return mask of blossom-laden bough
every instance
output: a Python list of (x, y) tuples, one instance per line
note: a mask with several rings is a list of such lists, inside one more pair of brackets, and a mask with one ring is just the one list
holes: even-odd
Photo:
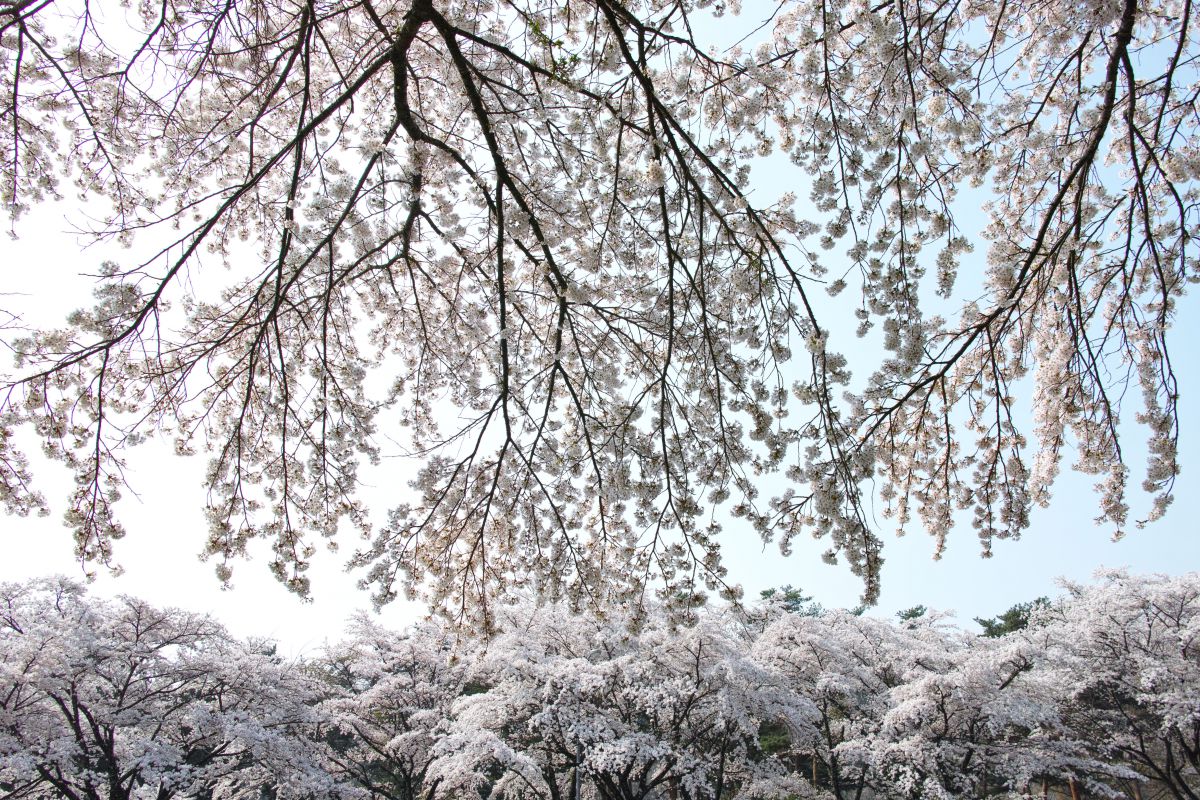
[[(1128, 469), (1117, 426), (1127, 388), (1138, 387), (1149, 446), (1150, 519), (1166, 510), (1177, 471), (1177, 386), (1166, 343), (1176, 303), (1196, 268), (1196, 75), (1190, 0), (1077, 2), (782, 2), (744, 45), (718, 52), (705, 44), (719, 6), (682, 0), (568, 2), (180, 0), (108, 8), (22, 0), (0, 4), (0, 173), (13, 216), (74, 184), (111, 207), (94, 234), (150, 248), (101, 270), (95, 307), (71, 314), (65, 327), (12, 339), (19, 360), (3, 394), (0, 487), (10, 512), (44, 507), (13, 431), (29, 425), (77, 477), (67, 517), (81, 561), (112, 564), (125, 451), (156, 432), (210, 456), (207, 544), (222, 580), (255, 539), (271, 543), (271, 570), (300, 594), (315, 550), (357, 529), (367, 541), (351, 558), (382, 603), (404, 589), (486, 627), (499, 600), (525, 588), (597, 607), (642, 602), (650, 590), (686, 609), (705, 588), (737, 596), (720, 558), (720, 507), (787, 551), (801, 532), (823, 537), (864, 581), (864, 600), (877, 597), (882, 548), (870, 515), (870, 480), (901, 526), (916, 512), (941, 546), (957, 509), (971, 509), (984, 549), (1027, 528), (1032, 506), (1046, 503), (1066, 451), (1100, 481), (1100, 519), (1126, 530)], [(398, 438), (418, 469), (383, 525), (372, 527), (358, 491), (360, 469)], [(862, 385), (852, 386), (833, 304), (820, 294), (854, 285), (860, 334), (880, 326), (886, 359)], [(750, 189), (750, 162), (777, 149), (810, 175), (809, 202), (756, 200)], [(955, 287), (959, 265), (974, 246), (955, 194), (972, 185), (990, 188), (987, 260)], [(1033, 447), (1015, 397), (1032, 370)], [(762, 497), (762, 475), (785, 474), (785, 487)], [(936, 289), (948, 315), (927, 313)]]

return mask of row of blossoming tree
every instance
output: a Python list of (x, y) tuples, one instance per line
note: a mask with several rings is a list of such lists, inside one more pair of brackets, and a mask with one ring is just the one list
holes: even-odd
[(1036, 609), (1026, 628), (993, 638), (967, 634), (932, 612), (895, 623), (842, 611), (795, 613), (776, 601), (746, 612), (702, 612), (692, 627), (673, 627), (654, 611), (637, 623), (616, 613), (603, 620), (552, 607), (514, 606), (506, 610), (506, 632), (483, 642), (432, 623), (397, 634), (360, 618), (344, 641), (290, 664), (262, 641), (239, 641), (206, 616), (153, 608), (137, 599), (90, 600), (76, 583), (52, 579), (0, 587), (0, 797), (87, 800), (314, 797), (395, 800), (470, 798), (571, 800), (1004, 797), (1061, 795), (1195, 798), (1200, 790), (1200, 575), (1136, 577), (1113, 571), (1091, 586), (1067, 585), (1064, 598)]

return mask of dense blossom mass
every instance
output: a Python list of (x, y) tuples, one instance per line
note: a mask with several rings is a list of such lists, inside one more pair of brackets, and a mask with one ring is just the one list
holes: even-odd
[[(1099, 519), (1117, 532), (1165, 512), (1177, 472), (1177, 385), (1166, 344), (1177, 301), (1197, 271), (1197, 52), (1190, 0), (839, 0), (782, 0), (733, 47), (709, 45), (736, 5), (698, 0), (172, 0), (116, 3), (0, 1), (0, 192), (17, 232), (28, 207), (72, 193), (97, 207), (96, 235), (134, 248), (96, 269), (96, 305), (72, 312), (59, 330), (9, 330), (17, 361), (0, 394), (0, 498), (13, 513), (44, 509), (17, 436), (28, 428), (77, 478), (67, 513), (81, 561), (112, 564), (127, 449), (158, 433), (209, 458), (206, 554), (224, 580), (255, 539), (270, 542), (272, 571), (302, 594), (313, 552), (357, 529), (365, 540), (351, 558), (382, 603), (404, 590), (488, 625), (496, 599), (526, 591), (600, 608), (649, 596), (684, 608), (708, 588), (733, 596), (716, 540), (725, 512), (787, 551), (797, 534), (818, 536), (865, 581), (864, 600), (877, 597), (881, 553), (871, 503), (902, 526), (915, 516), (941, 541), (957, 513), (970, 512), (984, 549), (1027, 528), (1032, 507), (1046, 504), (1064, 458), (1098, 481)], [(411, 457), (413, 479), (382, 523), (370, 520), (357, 491), (361, 467), (383, 455)], [(1130, 516), (1125, 432), (1144, 426), (1146, 513)], [(797, 192), (778, 198), (752, 192), (751, 167), (772, 155)], [(845, 355), (855, 326), (885, 357), (852, 377)]]
[(798, 610), (770, 601), (749, 612), (702, 611), (692, 627), (680, 628), (658, 607), (635, 630), (630, 615), (577, 616), (560, 606), (509, 605), (502, 612), (507, 631), (488, 640), (462, 638), (443, 624), (425, 624), (397, 634), (361, 618), (342, 642), (289, 664), (265, 643), (236, 641), (208, 618), (130, 600), (89, 601), (78, 585), (59, 579), (0, 586), (0, 796), (8, 800), (159, 800), (306, 797), (342, 800), (802, 800), (1095, 797), (1196, 799), (1200, 787), (1200, 575), (1136, 577), (1112, 571), (1035, 610), (1025, 627), (994, 637), (970, 636), (929, 611), (896, 623), (842, 611)]

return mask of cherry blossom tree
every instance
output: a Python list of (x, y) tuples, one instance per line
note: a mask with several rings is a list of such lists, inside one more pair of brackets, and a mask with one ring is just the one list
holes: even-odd
[[(113, 564), (125, 451), (157, 433), (209, 458), (206, 554), (223, 578), (256, 538), (271, 543), (273, 573), (301, 594), (315, 549), (355, 528), (369, 540), (352, 558), (382, 603), (403, 589), (486, 625), (493, 600), (525, 587), (601, 607), (638, 600), (655, 586), (670, 603), (712, 588), (736, 597), (721, 561), (712, 509), (722, 507), (786, 551), (797, 534), (816, 534), (864, 580), (864, 600), (877, 597), (881, 544), (867, 508), (869, 480), (901, 526), (917, 514), (941, 545), (956, 509), (971, 509), (984, 549), (1027, 528), (1031, 507), (1046, 503), (1066, 452), (1100, 484), (1099, 517), (1121, 534), (1132, 520), (1125, 492), (1130, 473), (1116, 422), (1135, 396), (1150, 455), (1143, 482), (1153, 520), (1167, 509), (1177, 471), (1177, 380), (1166, 347), (1177, 300), (1196, 271), (1196, 56), (1189, 0), (955, 2), (784, 0), (735, 48), (712, 49), (712, 18), (738, 6), (704, 0), (571, 1), (420, 0), (127, 3), (103, 14), (87, 3), (0, 3), (0, 191), (16, 225), (30, 205), (74, 191), (105, 203), (93, 234), (136, 247), (96, 270), (96, 305), (69, 314), (63, 327), (8, 337), (18, 361), (0, 396), (0, 499), (16, 514), (44, 507), (14, 433), (28, 426), (77, 476), (67, 515), (81, 561)], [(393, 441), (418, 464), (411, 494), (374, 527), (357, 493), (361, 469)], [(853, 310), (864, 336), (878, 330), (886, 358), (853, 385), (837, 320)], [(805, 199), (752, 194), (753, 162), (774, 151), (796, 163)], [(986, 229), (970, 230), (954, 197), (975, 187), (988, 193)], [(760, 496), (759, 475), (787, 477), (775, 497)], [(845, 310), (822, 295), (852, 287)]]
[(1130, 769), (1113, 765), (1112, 752), (1102, 741), (1089, 740), (1068, 723), (1068, 689), (1057, 680), (1059, 673), (1046, 667), (1047, 649), (1043, 637), (1009, 637), (1002, 642), (980, 640), (947, 648), (945, 666), (914, 677), (889, 691), (889, 708), (877, 729), (852, 745), (881, 783), (897, 797), (985, 797), (999, 793), (1029, 796), (1052, 785), (1087, 791), (1089, 796), (1118, 796), (1114, 782), (1138, 776)]
[(877, 780), (861, 744), (870, 740), (891, 708), (890, 690), (935, 668), (946, 659), (947, 644), (938, 629), (927, 625), (919, 638), (910, 628), (844, 611), (832, 611), (819, 616), (783, 614), (754, 641), (752, 656), (792, 693), (808, 701), (816, 713), (813, 719), (794, 718), (788, 721), (789, 753), (794, 770), (801, 773), (814, 785), (828, 788), (838, 798), (859, 798), (865, 790), (883, 790), (887, 784)]
[[(704, 615), (697, 626), (684, 630), (674, 628), (665, 613), (658, 611), (634, 634), (628, 618), (599, 620), (571, 615), (561, 608), (523, 609), (509, 617), (510, 630), (493, 641), (476, 667), (476, 677), (488, 690), (462, 698), (455, 710), (456, 745), (469, 760), (487, 752), (504, 775), (495, 785), (503, 797), (576, 798), (582, 796), (616, 800), (666, 797), (715, 800), (787, 785), (788, 772), (761, 752), (757, 741), (764, 720), (813, 716), (805, 700), (790, 695), (763, 670), (742, 656), (746, 642), (721, 617)], [(509, 749), (484, 746), (501, 739)]]
[(315, 725), (306, 685), (270, 657), (236, 641), (208, 617), (172, 610), (160, 611), (132, 598), (108, 603), (85, 599), (79, 585), (57, 579), (0, 588), (0, 797), (50, 797), (86, 800), (170, 799), (177, 797), (259, 797), (262, 791), (282, 789), (297, 796), (338, 796), (338, 785), (322, 770), (304, 741)]
[[(579, 632), (588, 625), (584, 620), (519, 607), (505, 613), (511, 626), (487, 647), (469, 667), (472, 690), (455, 704), (451, 735), (442, 743), (436, 770), (456, 783), (471, 786), (491, 784), (501, 797), (577, 798), (576, 786), (586, 785), (582, 777), (582, 738), (576, 731), (588, 728), (590, 721), (577, 706), (570, 730), (538, 730), (533, 721), (554, 705), (554, 687), (582, 679), (577, 664), (590, 667), (586, 657), (597, 647), (619, 648), (624, 637), (618, 629), (610, 641), (591, 641)], [(538, 626), (527, 624), (534, 615), (540, 620)]]
[(470, 649), (436, 626), (421, 626), (401, 635), (382, 629), (370, 619), (360, 617), (351, 629), (349, 638), (328, 649), (318, 663), (321, 674), (343, 691), (321, 703), (319, 711), (326, 726), (327, 759), (333, 773), (385, 800), (424, 800), (453, 795), (439, 794), (439, 779), (431, 774), (436, 745), (448, 732), (452, 704), (465, 690), (465, 670), (471, 659)]
[(1159, 575), (1133, 576), (1119, 570), (1099, 574), (1095, 585), (1065, 584), (1069, 593), (1063, 602), (1045, 611), (1042, 615), (1062, 686), (1069, 687), (1073, 722), (1090, 740), (1110, 743), (1124, 763), (1168, 791), (1172, 797), (1193, 799), (1200, 796), (1200, 677), (1200, 575), (1193, 573), (1177, 577)]

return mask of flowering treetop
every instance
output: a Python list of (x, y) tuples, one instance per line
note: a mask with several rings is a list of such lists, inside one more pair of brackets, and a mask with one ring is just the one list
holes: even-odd
[[(712, 509), (723, 507), (784, 549), (801, 532), (819, 537), (863, 579), (865, 600), (877, 597), (881, 544), (867, 509), (869, 481), (901, 526), (915, 513), (942, 544), (956, 509), (971, 509), (983, 549), (1028, 527), (1031, 507), (1046, 503), (1066, 452), (1099, 481), (1099, 518), (1121, 533), (1130, 523), (1118, 419), (1128, 404), (1146, 432), (1151, 520), (1166, 510), (1177, 471), (1177, 386), (1166, 343), (1176, 301), (1196, 271), (1196, 59), (1188, 0), (959, 2), (782, 2), (746, 42), (719, 52), (705, 42), (706, 19), (726, 6), (686, 0), (318, 2), (172, 0), (112, 7), (23, 1), (0, 4), (0, 191), (16, 222), (32, 203), (69, 191), (106, 199), (109, 211), (95, 235), (146, 247), (100, 270), (94, 306), (68, 315), (63, 327), (11, 336), (17, 359), (0, 396), (0, 498), (18, 514), (45, 507), (12, 434), (26, 425), (77, 475), (67, 519), (84, 562), (112, 562), (124, 451), (157, 432), (209, 457), (206, 553), (223, 578), (256, 538), (271, 542), (271, 570), (301, 594), (314, 550), (356, 528), (367, 541), (352, 557), (381, 603), (407, 589), (464, 618), (490, 620), (495, 600), (524, 589), (602, 607), (635, 601), (654, 588), (684, 607), (705, 587), (736, 596), (721, 561)], [(361, 464), (378, 458), (395, 429), (417, 465), (412, 491), (374, 528), (356, 492)], [(879, 330), (887, 358), (855, 386), (824, 293), (851, 292), (861, 334)], [(779, 151), (808, 176), (808, 197), (758, 203), (750, 193), (751, 160)], [(954, 197), (972, 186), (987, 192), (985, 242), (972, 241)], [(760, 475), (783, 474), (784, 489), (760, 496)], [(1031, 422), (1014, 398), (1031, 385)]]

